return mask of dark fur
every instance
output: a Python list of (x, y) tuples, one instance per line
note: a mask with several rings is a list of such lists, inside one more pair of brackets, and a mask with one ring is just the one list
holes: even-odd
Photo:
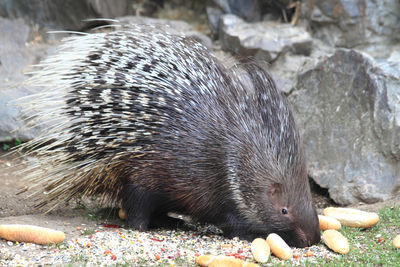
[[(264, 139), (254, 131), (250, 136), (243, 132), (241, 123), (254, 113), (259, 117), (258, 126), (272, 129), (279, 126), (279, 122), (265, 114), (260, 115), (257, 105), (270, 103), (248, 103), (248, 113), (242, 118), (226, 112), (228, 105), (238, 105), (246, 91), (233, 92), (221, 90), (217, 103), (211, 102), (211, 106), (203, 103), (196, 112), (189, 109), (184, 112), (187, 116), (175, 118), (167, 124), (166, 132), (153, 140), (157, 150), (154, 155), (142, 157), (136, 165), (146, 162), (146, 168), (128, 180), (137, 181), (145, 188), (151, 188), (158, 193), (146, 193), (146, 198), (142, 198), (142, 194), (132, 194), (132, 191), (122, 190), (122, 199), (134, 198), (123, 202), (123, 207), (128, 210), (129, 224), (135, 228), (146, 229), (145, 225), (150, 218), (149, 209), (155, 214), (176, 210), (184, 211), (200, 221), (218, 225), (227, 237), (239, 236), (250, 241), (256, 237), (263, 237), (272, 232), (277, 233), (292, 246), (303, 247), (319, 242), (320, 238), (316, 212), (312, 204), (305, 166), (305, 160), (302, 154), (300, 140), (294, 140), (290, 138), (282, 143), (290, 142), (294, 147), (293, 156), (296, 160), (293, 166), (284, 166), (291, 177), (268, 177), (275, 172), (268, 169), (268, 164), (262, 169), (263, 162), (268, 159), (256, 154), (258, 149), (263, 149)], [(227, 180), (229, 167), (236, 169), (242, 183), (239, 188), (251, 195), (251, 200), (262, 207), (263, 213), (259, 215), (265, 223), (257, 224), (245, 218), (232, 199)], [(258, 90), (282, 101), (287, 105), (287, 102), (275, 86), (267, 72), (255, 65), (248, 63), (243, 65), (247, 70), (257, 94)], [(290, 115), (291, 130), (297, 131), (292, 115)], [(168, 129), (180, 129), (170, 137)], [(288, 214), (282, 215), (282, 208), (288, 209)], [(277, 107), (270, 106), (272, 115)], [(277, 141), (274, 145), (285, 146)], [(263, 207), (263, 202), (271, 202)], [(220, 66), (221, 73), (226, 71)], [(280, 151), (284, 151), (283, 146)]]

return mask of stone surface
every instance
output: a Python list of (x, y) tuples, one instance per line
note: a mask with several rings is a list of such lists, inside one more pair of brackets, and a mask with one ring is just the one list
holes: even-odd
[(270, 22), (247, 23), (238, 17), (233, 15), (224, 15), (222, 18), (220, 27), (220, 37), (223, 48), (234, 52), (244, 56), (250, 56), (260, 60), (265, 60), (269, 62), (276, 60), (279, 55), (288, 51), (291, 51), (296, 54), (309, 54), (311, 49), (312, 41), (310, 34), (302, 28), (293, 26), (289, 24), (285, 24)]
[(321, 41), (317, 39), (313, 39), (312, 46), (310, 55), (308, 56), (297, 54), (290, 51), (281, 56), (268, 67), (268, 69), (272, 75), (276, 83), (278, 88), (286, 94), (289, 94), (295, 85), (298, 72), (303, 66), (305, 62), (318, 61), (322, 57), (327, 55), (333, 53), (334, 49), (326, 45)]
[(28, 77), (24, 74), (29, 70), (30, 65), (37, 63), (42, 56), (47, 53), (48, 46), (35, 43), (35, 36), (34, 31), (21, 20), (11, 20), (0, 18), (0, 142), (9, 140), (17, 137), (23, 140), (30, 139), (39, 133), (33, 129), (26, 129), (20, 128), (23, 124), (20, 110), (16, 105), (11, 102), (16, 99), (31, 94), (31, 90), (22, 83)]
[(297, 84), (290, 96), (304, 133), (304, 140), (306, 148), (310, 175), (321, 187), (328, 188), (331, 199), (340, 204), (349, 204), (359, 202), (372, 203), (389, 198), (395, 185), (400, 181), (400, 62), (383, 61), (378, 63), (369, 57), (353, 50), (338, 49), (332, 56), (323, 58), (316, 64), (312, 63), (305, 66), (298, 76)]
[(321, 38), (332, 46), (351, 48), (361, 45), (370, 44), (377, 44), (393, 40), (398, 40), (400, 37), (400, 27), (397, 26), (400, 24), (400, 2), (397, 0), (378, 1), (372, 0), (361, 0), (357, 1), (341, 0), (336, 1), (316, 0), (306, 0), (302, 2), (302, 18), (309, 22), (314, 32), (314, 37)]
[(260, 20), (262, 15), (261, 13), (260, 4), (261, 4), (259, 0), (236, 0), (232, 1), (224, 0), (212, 0), (208, 2), (206, 9), (207, 14), (211, 29), (214, 34), (218, 33), (219, 26), (221, 17), (225, 14), (233, 14), (247, 21), (256, 21)]
[(82, 30), (87, 27), (88, 23), (84, 20), (95, 18), (113, 18), (134, 13), (132, 1), (128, 0), (121, 0), (117, 1), (111, 0), (82, 0), (78, 1), (72, 0), (32, 0), (28, 1), (24, 0), (0, 0), (0, 16), (8, 18), (23, 18), (26, 23), (32, 25), (36, 24), (40, 27), (45, 27), (51, 29), (76, 30)]
[(268, 19), (269, 20), (290, 22), (295, 11), (292, 5), (293, 1), (291, 0), (207, 0), (206, 10), (209, 22), (212, 32), (216, 35), (219, 30), (221, 17), (226, 14), (232, 14), (237, 16), (248, 22), (256, 22)]

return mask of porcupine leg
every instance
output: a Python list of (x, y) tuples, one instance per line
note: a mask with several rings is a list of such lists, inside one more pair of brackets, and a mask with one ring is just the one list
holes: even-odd
[(251, 241), (255, 238), (259, 236), (254, 226), (245, 221), (233, 208), (223, 216), (221, 217), (223, 222), (219, 224), (217, 223), (227, 238), (231, 238), (238, 237), (245, 240)]
[(157, 213), (153, 215), (151, 219), (150, 226), (152, 228), (164, 228), (175, 229), (181, 227), (184, 223), (184, 221), (179, 219), (168, 216), (167, 212), (157, 212)]
[(149, 228), (163, 227), (174, 228), (182, 224), (182, 220), (176, 219), (168, 216), (167, 214), (169, 210), (166, 207), (167, 200), (159, 194), (137, 186), (129, 185), (121, 192), (122, 200), (122, 206), (127, 214), (127, 219), (129, 226), (140, 231), (144, 231)]
[(158, 198), (155, 194), (143, 188), (133, 185), (128, 185), (121, 191), (122, 207), (127, 213), (127, 217), (128, 225), (133, 228), (141, 231), (145, 231), (148, 228), (150, 221), (152, 215), (157, 206)]
[(239, 238), (244, 240), (251, 241), (255, 239), (257, 237), (259, 237), (259, 235), (248, 230), (250, 229), (246, 227), (244, 228), (235, 227), (225, 228), (221, 227), (225, 236), (228, 238), (230, 238), (239, 237)]

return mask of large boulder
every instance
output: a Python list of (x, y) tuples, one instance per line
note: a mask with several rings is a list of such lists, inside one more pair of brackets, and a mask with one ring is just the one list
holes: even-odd
[(26, 25), (22, 20), (9, 20), (0, 17), (0, 142), (7, 141), (11, 139), (18, 138), (25, 140), (35, 137), (39, 132), (35, 129), (31, 128), (27, 129), (23, 128), (24, 123), (22, 115), (19, 108), (13, 100), (32, 94), (32, 89), (22, 82), (28, 77), (25, 73), (29, 71), (32, 64), (38, 63), (38, 60), (48, 53), (52, 46), (41, 43), (41, 39), (30, 26)]
[(384, 61), (378, 63), (368, 56), (353, 50), (339, 49), (333, 55), (325, 57), (316, 63), (312, 63), (299, 72), (298, 79), (290, 98), (299, 117), (304, 133), (304, 140), (308, 158), (310, 175), (322, 188), (328, 188), (330, 196), (335, 202), (343, 205), (359, 202), (373, 203), (391, 197), (393, 189), (400, 181), (400, 62)]
[(273, 62), (282, 54), (291, 51), (296, 54), (310, 54), (312, 43), (311, 35), (307, 31), (300, 27), (292, 26), (291, 24), (279, 23), (268, 21), (249, 23), (234, 15), (228, 14), (221, 17), (220, 30), (220, 37), (223, 49), (230, 50), (243, 56), (249, 56), (259, 60), (264, 60), (269, 62)]
[(100, 18), (109, 19), (134, 13), (132, 0), (121, 0), (117, 1), (111, 0), (78, 0), (80, 1), (70, 0), (0, 0), (0, 16), (8, 18), (22, 18), (28, 25), (37, 25), (51, 29), (78, 30), (83, 30), (87, 25), (86, 19)]
[(346, 0), (329, 1), (323, 0), (303, 0), (301, 10), (303, 21), (307, 21), (313, 30), (313, 37), (321, 38), (328, 43), (333, 46), (351, 48), (373, 44), (377, 44), (394, 41), (400, 39), (400, 2), (396, 0), (379, 1), (371, 0), (350, 1)]
[(220, 22), (223, 15), (228, 14), (232, 14), (237, 16), (248, 22), (258, 22), (266, 19), (273, 20), (286, 19), (285, 22), (290, 21), (295, 11), (292, 5), (294, 1), (288, 0), (208, 0), (206, 6), (206, 10), (211, 30), (216, 35), (220, 27)]

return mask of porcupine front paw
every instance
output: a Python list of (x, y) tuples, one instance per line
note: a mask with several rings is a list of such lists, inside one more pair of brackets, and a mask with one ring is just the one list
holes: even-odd
[(266, 237), (265, 232), (264, 235), (262, 229), (258, 229), (254, 224), (249, 223), (242, 219), (238, 216), (232, 213), (225, 215), (225, 221), (219, 224), (219, 226), (223, 232), (223, 235), (228, 238), (238, 237), (243, 240), (251, 241), (258, 237)]
[(160, 228), (175, 229), (180, 228), (184, 225), (184, 221), (180, 219), (171, 217), (166, 213), (157, 213), (152, 216), (149, 226), (149, 228)]
[(122, 205), (123, 210), (125, 210), (127, 217), (128, 226), (132, 228), (140, 231), (144, 231), (148, 229), (150, 222), (151, 217), (153, 213), (157, 206), (158, 198), (154, 194), (143, 188), (138, 187), (133, 185), (128, 185), (123, 189), (121, 193)]
[(129, 185), (121, 192), (122, 203), (122, 207), (125, 211), (127, 215), (127, 220), (129, 227), (143, 232), (149, 228), (171, 228), (169, 229), (177, 228), (183, 224), (182, 220), (170, 217), (167, 215), (168, 211), (168, 200), (159, 194), (137, 186)]
[(224, 228), (223, 231), (224, 236), (231, 239), (235, 237), (239, 237), (240, 239), (249, 241), (250, 242), (256, 238), (258, 237), (262, 237), (263, 236), (256, 233), (251, 232), (247, 229), (231, 228)]
[(130, 216), (128, 212), (127, 216), (128, 226), (133, 229), (141, 231), (145, 231), (148, 229), (149, 225), (149, 218), (143, 216), (139, 216), (135, 214)]

